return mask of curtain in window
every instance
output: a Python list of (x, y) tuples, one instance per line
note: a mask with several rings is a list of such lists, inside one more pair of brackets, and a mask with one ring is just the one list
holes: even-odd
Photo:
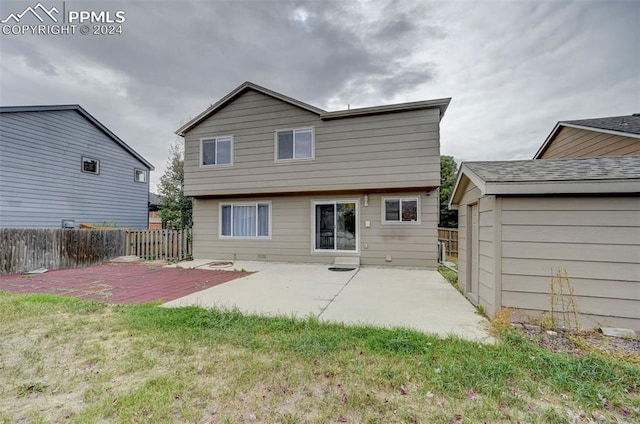
[(269, 204), (258, 204), (258, 224), (257, 222), (258, 230), (258, 236), (263, 237), (269, 236)]
[(256, 207), (252, 205), (250, 206), (241, 206), (233, 205), (233, 235), (239, 237), (256, 237)]

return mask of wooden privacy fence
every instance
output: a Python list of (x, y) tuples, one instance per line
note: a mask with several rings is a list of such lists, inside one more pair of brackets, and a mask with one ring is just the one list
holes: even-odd
[(456, 257), (458, 256), (458, 228), (438, 228), (438, 238), (439, 244), (444, 245), (444, 251), (446, 255)]
[(79, 268), (101, 263), (106, 260), (123, 255), (125, 230), (115, 229), (34, 229), (0, 228), (0, 274), (8, 274), (26, 272), (41, 268), (53, 269), (70, 268)]
[(125, 255), (133, 255), (148, 260), (183, 260), (191, 258), (192, 254), (191, 245), (191, 234), (190, 230), (160, 230), (138, 229), (127, 229), (125, 232)]

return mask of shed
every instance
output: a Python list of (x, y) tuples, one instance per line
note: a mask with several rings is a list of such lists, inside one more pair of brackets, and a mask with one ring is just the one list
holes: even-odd
[(535, 318), (551, 308), (551, 279), (558, 272), (565, 272), (573, 290), (581, 327), (616, 326), (640, 330), (640, 156), (619, 156), (570, 159), (476, 162), (466, 162), (461, 165), (450, 204), (459, 213), (459, 286), (472, 303), (483, 307), (490, 316), (505, 308), (514, 309), (513, 320), (526, 320)]

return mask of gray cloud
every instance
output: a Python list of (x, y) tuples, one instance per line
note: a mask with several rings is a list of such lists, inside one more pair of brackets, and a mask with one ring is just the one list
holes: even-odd
[[(156, 183), (163, 171), (170, 143), (176, 138), (172, 131), (246, 79), (328, 110), (450, 96), (454, 99), (442, 124), (442, 152), (466, 159), (504, 159), (530, 157), (557, 120), (608, 115), (640, 111), (639, 4), (634, 2), (544, 3), (521, 2), (455, 3), (395, 1), (358, 2), (336, 1), (235, 1), (231, 2), (111, 1), (66, 2), (67, 8), (126, 11), (123, 36), (0, 36), (0, 103), (5, 104), (79, 103), (158, 167), (151, 180)], [(24, 8), (25, 2), (1, 2), (0, 15)]]

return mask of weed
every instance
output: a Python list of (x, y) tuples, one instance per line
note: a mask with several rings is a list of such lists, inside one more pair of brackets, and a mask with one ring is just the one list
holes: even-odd
[(488, 316), (485, 309), (483, 305), (479, 305), (477, 306), (476, 307), (476, 312), (480, 315), (486, 318), (488, 318)]
[(44, 392), (48, 385), (41, 383), (27, 383), (19, 386), (17, 392), (17, 396), (22, 397), (27, 396), (34, 393), (39, 393)]

